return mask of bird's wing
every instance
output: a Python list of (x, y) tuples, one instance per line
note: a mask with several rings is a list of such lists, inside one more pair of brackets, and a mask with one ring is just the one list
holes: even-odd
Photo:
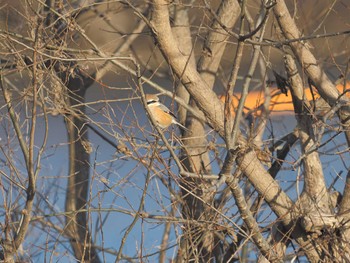
[(171, 115), (176, 119), (176, 117), (173, 112), (170, 111), (168, 107), (167, 107), (163, 104), (160, 103), (159, 106), (159, 108), (165, 112), (170, 114)]
[(176, 116), (164, 105), (160, 103), (158, 104), (160, 105), (158, 105), (160, 109), (169, 114), (173, 116), (172, 124), (173, 123), (174, 123), (181, 127), (183, 129), (189, 131), (189, 129), (185, 127), (185, 126), (178, 122)]

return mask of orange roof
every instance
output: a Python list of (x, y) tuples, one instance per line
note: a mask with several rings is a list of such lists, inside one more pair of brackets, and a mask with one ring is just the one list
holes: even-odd
[[(281, 93), (277, 88), (271, 88), (271, 96), (270, 105), (269, 109), (272, 114), (290, 114), (294, 112), (294, 110), (290, 93), (286, 96), (287, 95)], [(244, 112), (247, 113), (256, 109), (264, 103), (264, 93), (261, 91), (253, 91), (248, 94), (245, 104)], [(240, 92), (239, 94), (234, 95), (232, 99), (232, 104), (233, 108), (232, 111), (238, 107), (239, 100), (241, 96)], [(312, 101), (313, 99), (312, 94), (309, 88), (305, 88), (305, 96), (307, 100)], [(336, 86), (340, 93), (343, 93), (345, 89), (344, 89), (342, 84), (339, 84)], [(314, 88), (313, 91), (314, 99), (318, 99), (320, 96)], [(224, 104), (225, 101), (225, 95), (220, 95), (219, 98)], [(350, 88), (350, 82), (347, 82), (346, 86), (346, 90)], [(350, 92), (347, 92), (346, 95), (350, 99)]]

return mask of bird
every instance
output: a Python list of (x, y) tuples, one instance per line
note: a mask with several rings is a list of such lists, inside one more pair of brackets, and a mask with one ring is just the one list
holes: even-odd
[(165, 105), (160, 102), (159, 101), (159, 97), (155, 94), (146, 94), (145, 97), (147, 102), (147, 106), (152, 116), (160, 128), (164, 129), (168, 128), (171, 124), (175, 124), (179, 126), (181, 128), (185, 130), (189, 130), (187, 128), (177, 121), (176, 117)]

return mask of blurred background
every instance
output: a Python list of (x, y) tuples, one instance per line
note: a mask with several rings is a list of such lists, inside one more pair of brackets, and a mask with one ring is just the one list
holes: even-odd
[[(122, 262), (158, 262), (162, 251), (168, 262), (172, 262), (176, 256), (184, 225), (179, 205), (173, 195), (181, 190), (177, 167), (149, 121), (140, 99), (140, 89), (134, 74), (135, 66), (128, 58), (133, 57), (141, 67), (141, 74), (148, 80), (142, 82), (145, 93), (158, 93), (160, 88), (174, 93), (179, 84), (158, 48), (148, 26), (143, 22), (141, 14), (149, 20), (150, 14), (148, 1), (85, 1), (53, 1), (52, 8), (65, 17), (64, 41), (58, 42), (49, 34), (50, 26), (42, 31), (42, 45), (52, 53), (44, 59), (60, 58), (67, 60), (69, 67), (62, 69), (68, 76), (75, 75), (75, 67), (95, 81), (84, 93), (84, 120), (89, 140), (82, 143), (89, 156), (90, 177), (88, 193), (87, 213), (91, 237), (103, 262), (114, 262), (120, 250)], [(54, 80), (52, 69), (48, 69), (39, 86), (44, 91), (46, 111), (40, 106), (35, 133), (35, 157), (39, 156), (46, 132), (48, 137), (36, 168), (39, 168), (33, 214), (29, 230), (18, 254), (26, 262), (76, 262), (65, 231), (65, 203), (69, 170), (69, 140), (66, 126), (67, 114), (74, 115), (79, 103), (68, 112), (59, 87)], [(0, 53), (4, 86), (11, 90), (12, 102), (25, 139), (28, 144), (31, 129), (32, 77), (26, 58), (30, 58), (33, 52), (31, 39), (35, 37), (35, 22), (42, 2), (38, 0), (22, 1), (10, 1), (0, 0)], [(26, 198), (24, 188), (27, 183), (27, 168), (2, 94), (0, 100), (0, 168), (1, 172), (0, 221), (18, 225)], [(285, 1), (303, 36), (313, 36), (350, 31), (350, 3), (345, 0)], [(313, 38), (307, 41), (319, 63), (332, 81), (342, 81), (349, 65), (350, 38), (349, 33), (325, 38)], [(336, 130), (330, 130), (325, 139), (332, 138), (332, 142), (320, 151), (327, 183), (335, 189), (343, 189), (349, 155), (343, 134), (335, 136)], [(203, 42), (213, 20), (203, 1), (176, 1), (174, 5), (188, 10), (193, 51), (196, 62), (202, 53)], [(300, 161), (300, 147), (296, 146), (290, 152), (277, 179), (293, 200), (298, 197), (302, 188)], [(270, 115), (263, 138), (267, 148), (294, 129), (296, 121), (289, 102), (289, 106)], [(237, 40), (230, 36), (218, 70), (215, 74), (214, 90), (219, 95), (224, 95), (237, 46)], [(260, 64), (266, 67), (267, 80), (274, 81), (273, 70), (285, 76), (283, 55), (279, 49), (269, 46), (263, 46)], [(207, 143), (216, 145), (216, 150), (211, 152), (212, 174), (220, 172), (220, 160), (225, 159), (225, 143), (210, 127), (206, 127)], [(248, 97), (247, 104), (259, 106), (263, 100), (264, 77), (258, 69), (253, 77), (249, 90), (253, 95)], [(252, 48), (248, 43), (244, 50), (235, 91), (238, 97), (251, 60)], [(181, 131), (174, 126), (163, 132), (179, 156), (181, 146)], [(233, 223), (241, 223), (234, 200), (228, 197), (223, 210)], [(267, 22), (264, 39), (274, 41), (280, 40), (276, 31), (274, 17), (270, 16)], [(260, 0), (248, 0), (246, 6), (252, 20), (256, 22), (260, 9)], [(268, 227), (276, 218), (270, 210), (263, 207), (258, 217), (264, 227)], [(177, 114), (177, 104), (170, 96), (161, 96), (161, 101)], [(91, 51), (96, 49), (116, 58), (119, 64), (114, 64)], [(248, 241), (245, 251), (248, 260), (255, 262), (257, 258), (254, 248), (251, 252)], [(247, 195), (257, 196), (245, 180), (244, 185)], [(210, 7), (215, 11), (221, 1), (210, 1)], [(226, 189), (221, 185), (218, 191), (219, 197)], [(168, 236), (166, 245), (162, 243), (166, 232)], [(226, 225), (225, 219), (219, 219), (218, 224)], [(250, 133), (243, 127), (242, 131), (247, 137)], [(271, 89), (276, 91), (276, 85), (271, 83)], [(77, 25), (84, 30), (77, 33)], [(238, 32), (238, 24), (231, 31)], [(169, 225), (165, 223), (168, 218), (172, 218)], [(125, 153), (124, 145), (131, 153)], [(132, 224), (137, 215), (141, 217)], [(171, 15), (176, 11), (170, 7)], [(241, 125), (249, 125), (249, 120)], [(246, 25), (246, 32), (251, 29)], [(304, 81), (307, 88), (307, 77)]]

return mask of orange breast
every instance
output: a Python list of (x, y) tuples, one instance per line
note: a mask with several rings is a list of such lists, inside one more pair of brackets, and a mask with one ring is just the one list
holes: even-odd
[(169, 114), (165, 112), (157, 107), (150, 106), (149, 108), (151, 113), (153, 117), (156, 121), (159, 126), (163, 129), (166, 128), (172, 124), (173, 117)]

